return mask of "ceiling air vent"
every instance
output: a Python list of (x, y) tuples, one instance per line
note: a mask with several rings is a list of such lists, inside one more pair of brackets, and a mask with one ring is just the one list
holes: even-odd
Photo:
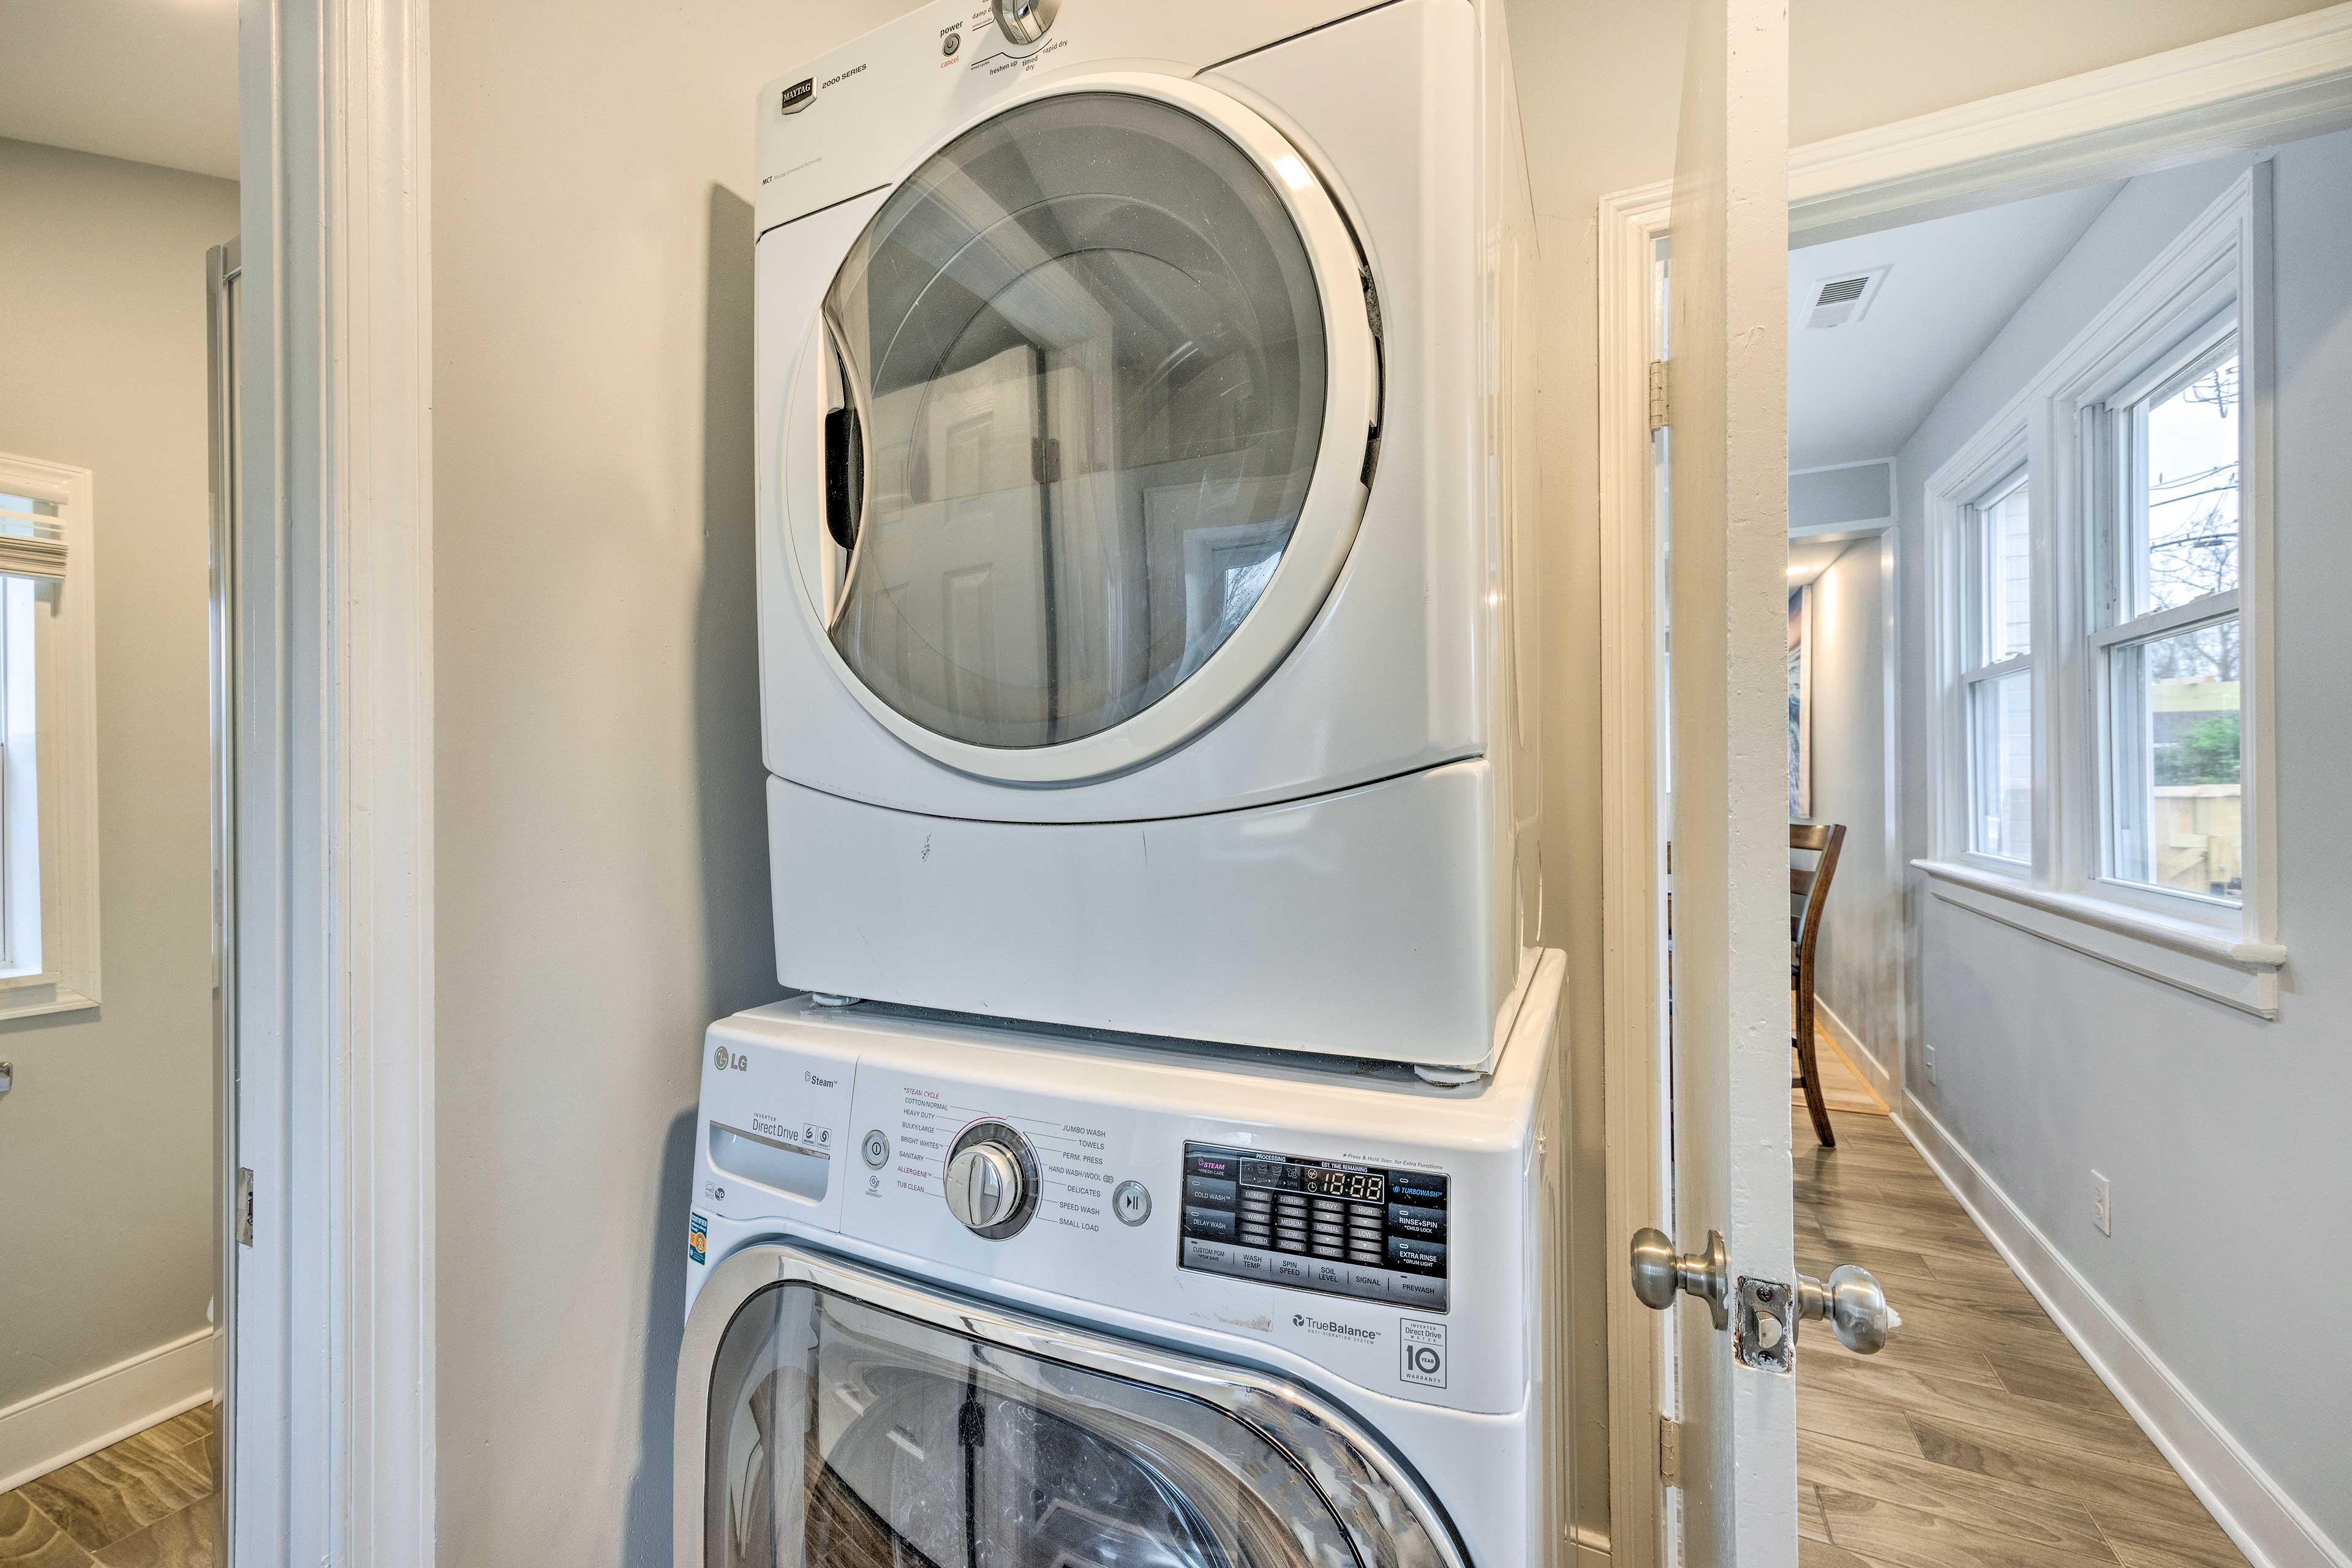
[(1877, 293), (1888, 268), (1881, 268), (1868, 271), (1835, 277), (1817, 282), (1805, 324), (1808, 329), (1825, 329), (1849, 325), (1861, 320)]

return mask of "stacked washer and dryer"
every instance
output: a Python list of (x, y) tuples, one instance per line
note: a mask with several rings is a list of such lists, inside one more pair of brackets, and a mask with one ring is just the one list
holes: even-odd
[(780, 980), (803, 994), (713, 1025), (706, 1047), (677, 1400), (677, 1560), (681, 1568), (1517, 1565), (1552, 1562), (1568, 1522), (1560, 1303), (1565, 1073), (1554, 1049), (1562, 961), (1538, 949), (1530, 357), (1525, 319), (1531, 222), (1499, 0), (938, 1), (770, 84), (760, 96), (756, 369), (762, 724)]

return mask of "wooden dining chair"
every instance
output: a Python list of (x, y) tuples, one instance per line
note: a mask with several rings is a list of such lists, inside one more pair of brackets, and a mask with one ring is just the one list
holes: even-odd
[[(1846, 829), (1843, 824), (1790, 823), (1791, 973), (1794, 991), (1794, 1047), (1798, 1068), (1791, 1085), (1803, 1090), (1810, 1117), (1822, 1146), (1833, 1148), (1836, 1142), (1822, 1092), (1815, 1047), (1815, 952), (1824, 906), (1840, 856)], [(1796, 857), (1804, 852), (1815, 856), (1810, 868), (1796, 865)]]

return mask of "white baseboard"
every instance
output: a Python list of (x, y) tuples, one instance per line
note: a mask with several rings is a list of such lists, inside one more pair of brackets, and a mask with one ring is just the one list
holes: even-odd
[(1893, 1072), (1827, 1005), (1816, 994), (1815, 1003), (1816, 1019), (1883, 1104), (1891, 1110), (1901, 1103), (1901, 1092)]
[(1913, 1097), (1906, 1096), (1897, 1124), (2074, 1346), (2210, 1511), (2255, 1568), (2352, 1568), (2344, 1547), (2331, 1540), (2232, 1436), (1943, 1126)]
[(0, 1493), (4, 1493), (213, 1398), (214, 1360), (213, 1331), (208, 1327), (0, 1409)]

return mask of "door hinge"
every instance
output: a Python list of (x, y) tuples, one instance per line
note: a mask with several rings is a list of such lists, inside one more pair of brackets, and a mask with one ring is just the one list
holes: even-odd
[(1677, 1487), (1682, 1486), (1682, 1425), (1675, 1419), (1662, 1415), (1658, 1419), (1658, 1467), (1660, 1486)]
[(1056, 437), (1032, 437), (1032, 457), (1033, 482), (1043, 485), (1059, 482), (1063, 478), (1061, 442)]
[(249, 1168), (240, 1167), (236, 1174), (235, 1199), (235, 1225), (238, 1245), (249, 1247), (253, 1244), (254, 1226), (254, 1204), (253, 1173)]
[(1668, 426), (1670, 423), (1670, 408), (1668, 361), (1654, 359), (1648, 365), (1649, 426), (1653, 432)]

